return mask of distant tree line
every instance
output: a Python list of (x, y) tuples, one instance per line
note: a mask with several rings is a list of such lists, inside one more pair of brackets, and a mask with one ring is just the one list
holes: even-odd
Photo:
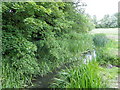
[(104, 16), (101, 20), (97, 20), (97, 17), (94, 15), (92, 18), (93, 23), (94, 23), (96, 28), (117, 28), (118, 27), (119, 29), (120, 25), (120, 20), (119, 22), (120, 17), (120, 13), (116, 13), (112, 15), (106, 14), (108, 15), (104, 15)]

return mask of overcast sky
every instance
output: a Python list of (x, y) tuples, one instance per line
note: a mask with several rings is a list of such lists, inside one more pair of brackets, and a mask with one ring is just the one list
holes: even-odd
[(118, 3), (120, 0), (83, 0), (81, 1), (86, 2), (87, 6), (86, 9), (86, 13), (90, 14), (91, 15), (96, 15), (98, 19), (100, 19), (106, 14), (110, 14), (111, 15), (117, 12), (118, 12)]

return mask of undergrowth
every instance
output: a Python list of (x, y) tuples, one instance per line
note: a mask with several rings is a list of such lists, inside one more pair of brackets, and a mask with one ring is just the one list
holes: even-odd
[(31, 84), (31, 81), (34, 77), (39, 76), (43, 76), (49, 72), (51, 72), (54, 68), (59, 67), (62, 63), (74, 61), (71, 59), (69, 58), (81, 56), (79, 54), (87, 49), (92, 49), (93, 45), (92, 47), (93, 42), (91, 37), (92, 36), (86, 33), (91, 30), (92, 30), (93, 26), (91, 22), (90, 21), (89, 17), (83, 13), (78, 13), (77, 9), (75, 9), (74, 4), (70, 2), (36, 2), (32, 1), (34, 2), (3, 2), (2, 5), (2, 59), (2, 81), (1, 79), (3, 88), (21, 88), (26, 87), (26, 86)]
[(100, 69), (98, 63), (94, 62), (92, 62), (87, 65), (83, 64), (76, 66), (73, 67), (69, 69), (64, 70), (59, 73), (57, 77), (59, 78), (55, 78), (55, 82), (49, 87), (56, 88), (103, 88), (107, 87), (106, 83), (108, 82), (104, 81), (103, 82), (102, 75), (101, 77), (99, 70), (100, 72)]
[(118, 59), (119, 61), (118, 50), (118, 42), (116, 41), (111, 40), (108, 38), (107, 38), (105, 34), (95, 34), (93, 37), (93, 39), (95, 47), (97, 54), (97, 61), (99, 61), (99, 64), (104, 65), (110, 64), (115, 65), (119, 65)]

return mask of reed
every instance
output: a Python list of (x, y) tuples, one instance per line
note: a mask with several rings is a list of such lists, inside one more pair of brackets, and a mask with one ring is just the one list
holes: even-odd
[(102, 76), (101, 78), (99, 71), (100, 71), (100, 69), (97, 63), (96, 62), (92, 62), (88, 64), (83, 64), (79, 66), (76, 66), (70, 69), (65, 70), (60, 73), (59, 74), (59, 78), (55, 78), (55, 82), (51, 85), (51, 87), (58, 88), (103, 88), (107, 87), (106, 82), (102, 80)]

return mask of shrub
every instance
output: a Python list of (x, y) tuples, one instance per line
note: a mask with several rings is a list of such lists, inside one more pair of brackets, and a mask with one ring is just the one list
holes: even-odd
[(100, 64), (102, 64), (106, 65), (107, 64), (118, 65), (119, 56), (118, 55), (118, 50), (117, 52), (118, 48), (118, 42), (117, 41), (109, 40), (109, 41), (106, 45), (105, 47), (96, 47), (97, 56), (97, 60), (98, 60)]
[(95, 34), (93, 37), (94, 45), (98, 47), (104, 47), (107, 43), (109, 40), (106, 36), (105, 34)]
[[(3, 53), (2, 68), (2, 72), (3, 76), (2, 81), (3, 87), (14, 87), (12, 86), (17, 87), (22, 87), (22, 85), (27, 84), (25, 83), (30, 82), (32, 74), (38, 74), (39, 70), (38, 63), (37, 64), (37, 59), (35, 57), (34, 51), (35, 53), (37, 49), (36, 45), (31, 42), (27, 41), (25, 38), (21, 37), (18, 34), (17, 36), (11, 35), (12, 36), (7, 35), (8, 33), (7, 34), (3, 33), (4, 37), (3, 38), (3, 51), (2, 55)], [(11, 84), (8, 83), (13, 83)]]
[(119, 60), (119, 56), (113, 55), (110, 53), (109, 52), (106, 48), (97, 48), (97, 61), (98, 61), (100, 65), (105, 65), (110, 64), (115, 65), (119, 65), (119, 61), (117, 60)]

